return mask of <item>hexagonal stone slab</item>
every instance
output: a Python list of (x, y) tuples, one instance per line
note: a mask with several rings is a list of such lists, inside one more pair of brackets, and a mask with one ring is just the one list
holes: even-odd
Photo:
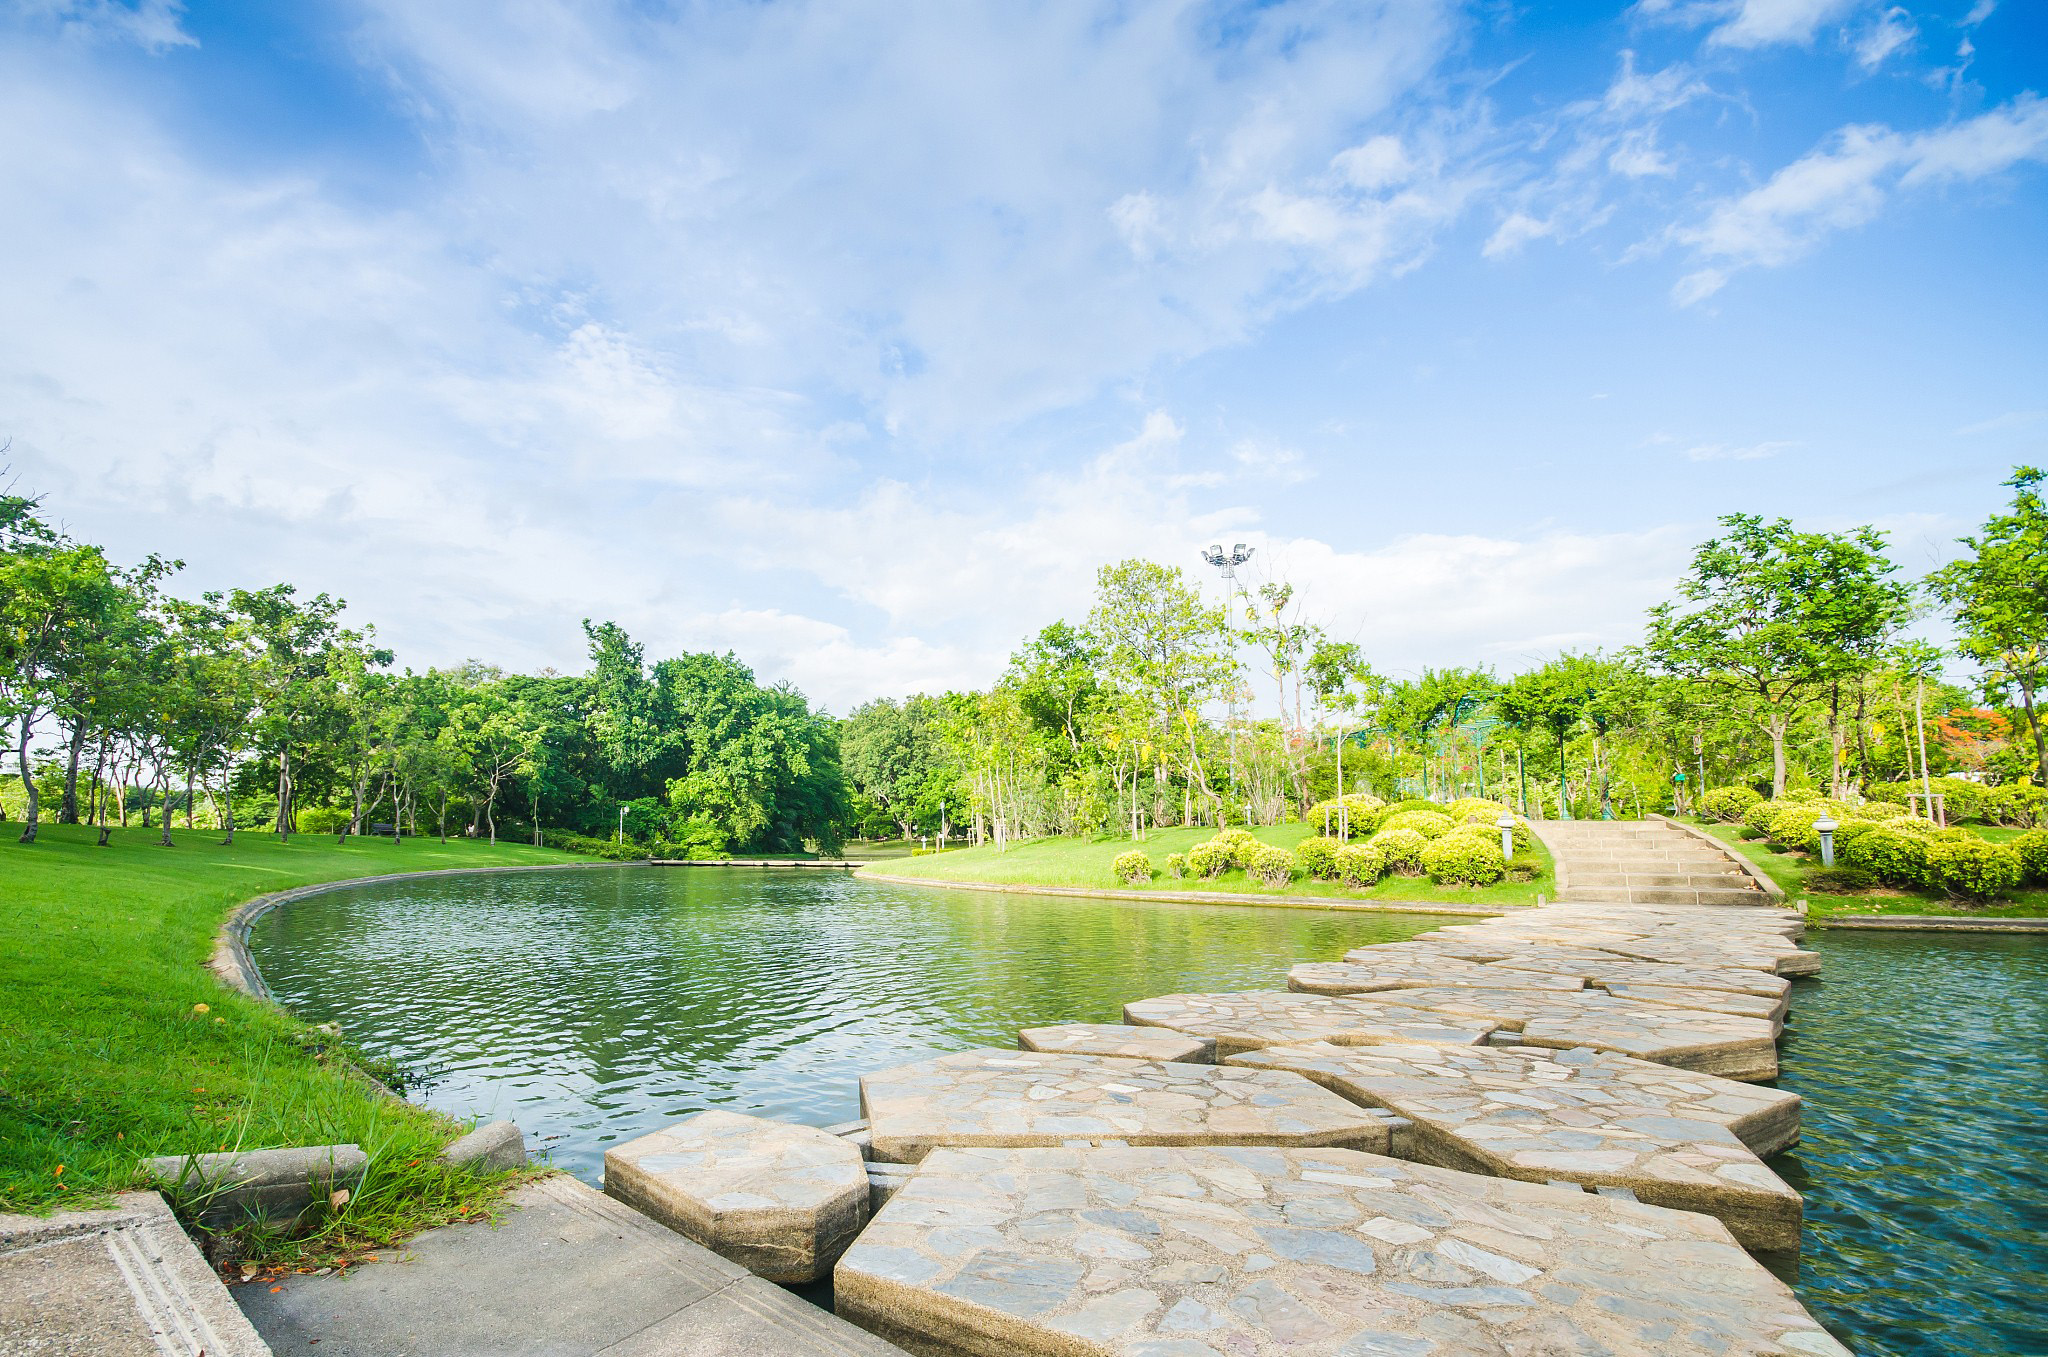
[(1162, 1027), (1214, 1040), (1218, 1058), (1271, 1044), (1324, 1039), (1339, 1044), (1428, 1041), (1474, 1045), (1486, 1040), (1498, 1023), (1427, 1017), (1415, 1009), (1370, 1000), (1311, 995), (1285, 991), (1256, 991), (1220, 994), (1175, 994), (1127, 1003), (1123, 1017), (1134, 1025)]
[(1389, 957), (1381, 959), (1295, 965), (1288, 973), (1288, 989), (1299, 992), (1342, 996), (1428, 986), (1476, 986), (1561, 991), (1582, 990), (1585, 982), (1576, 976), (1527, 971), (1509, 975), (1488, 965), (1449, 958)]
[(1110, 1141), (1149, 1145), (1332, 1145), (1384, 1151), (1391, 1145), (1387, 1121), (1301, 1077), (1281, 1072), (1084, 1055), (973, 1050), (861, 1076), (861, 1100), (877, 1160), (917, 1164), (941, 1146), (1039, 1147)]
[(1534, 991), (1444, 987), (1393, 991), (1376, 997), (1387, 1004), (1410, 1004), (1427, 1011), (1487, 1021), (1520, 1034), (1521, 1044), (1543, 1047), (1587, 1047), (1740, 1080), (1775, 1078), (1778, 1067), (1775, 1024), (1765, 1020), (1633, 1001), (1595, 992), (1548, 994)]
[(1609, 983), (1683, 986), (1698, 989), (1731, 991), (1782, 1000), (1790, 996), (1791, 980), (1774, 974), (1737, 967), (1692, 966), (1614, 958), (1605, 961), (1573, 962), (1541, 957), (1508, 958), (1489, 964), (1495, 968), (1576, 976), (1590, 984), (1606, 987)]
[(1714, 1218), (1568, 1189), (1472, 1175), (1347, 1150), (1101, 1148), (937, 1151), (879, 1214), (834, 1273), (839, 1314), (921, 1353), (1144, 1357), (1481, 1357), (1540, 1352), (1712, 1357), (1770, 1353), (1847, 1357), (1779, 1280), (1754, 1261)]
[(1214, 1041), (1156, 1028), (1143, 1028), (1117, 1024), (1073, 1023), (1022, 1029), (1019, 1034), (1019, 1049), (1182, 1063), (1215, 1063)]
[(771, 1281), (799, 1284), (825, 1276), (868, 1219), (869, 1187), (866, 1166), (854, 1144), (822, 1130), (726, 1112), (706, 1112), (609, 1150), (605, 1155), (604, 1191), (676, 1231)]
[(1759, 970), (1782, 976), (1817, 975), (1821, 962), (1820, 954), (1783, 943), (1774, 944), (1758, 939), (1679, 939), (1654, 936), (1618, 944), (1611, 949), (1618, 955), (1643, 961), (1692, 966), (1731, 967)]
[(1428, 1046), (1341, 1047), (1316, 1043), (1272, 1047), (1231, 1057), (1233, 1065), (1297, 1072), (1352, 1100), (1391, 1111), (1415, 1123), (1402, 1140), (1402, 1156), (1441, 1166), (1535, 1182), (1563, 1180), (1589, 1187), (1626, 1187), (1644, 1202), (1712, 1214), (1750, 1249), (1787, 1250), (1800, 1246), (1802, 1198), (1760, 1161), (1798, 1139), (1801, 1101), (1797, 1095), (1601, 1052)]

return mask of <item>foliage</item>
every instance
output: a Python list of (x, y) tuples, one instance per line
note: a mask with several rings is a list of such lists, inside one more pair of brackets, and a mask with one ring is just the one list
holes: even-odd
[(650, 856), (647, 848), (632, 840), (607, 839), (564, 831), (547, 831), (543, 836), (543, 846), (561, 851), (613, 861), (638, 861)]
[(1763, 796), (1752, 788), (1745, 786), (1730, 786), (1715, 789), (1704, 794), (1700, 799), (1700, 811), (1705, 818), (1721, 822), (1732, 822), (1742, 820), (1751, 808), (1763, 802)]
[(1959, 898), (1981, 902), (2018, 887), (2025, 873), (2022, 855), (2009, 845), (1990, 843), (1974, 835), (1960, 834), (1933, 840), (1926, 845), (1925, 883)]
[(2048, 884), (2048, 828), (2033, 830), (2019, 836), (2011, 842), (2011, 846), (2020, 856), (2026, 879), (2034, 884)]
[(1295, 874), (1295, 857), (1286, 850), (1261, 844), (1246, 855), (1244, 869), (1247, 875), (1262, 885), (1275, 888), (1286, 885)]
[(1877, 884), (1877, 879), (1869, 872), (1859, 867), (1838, 866), (1809, 871), (1805, 878), (1806, 887), (1815, 892), (1826, 894), (1850, 894), (1866, 890)]
[(1344, 842), (1332, 837), (1317, 836), (1305, 839), (1295, 847), (1295, 856), (1301, 875), (1312, 880), (1331, 880), (1337, 878), (1337, 855), (1345, 846)]
[(2045, 474), (2039, 469), (2022, 466), (2004, 483), (2015, 490), (2011, 509), (1988, 520), (1980, 536), (1962, 538), (1968, 554), (1935, 572), (1928, 583), (1950, 610), (1964, 652), (1985, 671), (1991, 691), (2017, 690), (2035, 748), (2036, 778), (2048, 786), (2048, 737), (2040, 708), (2043, 685), (2048, 682), (2048, 507), (2039, 490)]
[(1186, 855), (1187, 870), (1193, 875), (1204, 879), (1213, 880), (1234, 866), (1231, 844), (1214, 839), (1194, 845)]
[(1422, 850), (1431, 841), (1413, 829), (1391, 828), (1382, 830), (1368, 839), (1368, 844), (1380, 853), (1389, 871), (1405, 874), (1417, 874), (1421, 871)]
[(1388, 815), (1381, 822), (1381, 830), (1407, 830), (1415, 832), (1427, 839), (1434, 839), (1451, 831), (1458, 824), (1452, 817), (1435, 810), (1410, 810)]
[(1501, 879), (1506, 872), (1506, 863), (1501, 854), (1497, 836), (1490, 837), (1461, 831), (1443, 836), (1424, 847), (1420, 855), (1420, 865), (1437, 884), (1445, 885), (1487, 886)]
[(2000, 826), (2026, 828), (2041, 826), (2048, 822), (2048, 789), (2028, 783), (2012, 783), (1986, 791), (1981, 812), (1983, 817)]
[(1930, 840), (1899, 825), (1884, 825), (1859, 836), (1846, 846), (1841, 858), (1845, 865), (1859, 868), (1887, 885), (1909, 887), (1921, 885), (1926, 878)]
[(1148, 883), (1155, 873), (1149, 856), (1141, 850), (1131, 850), (1118, 855), (1111, 866), (1117, 880), (1135, 885)]
[(1173, 879), (1178, 880), (1183, 878), (1189, 870), (1187, 855), (1179, 853), (1171, 853), (1164, 859), (1164, 867), (1167, 875)]
[(1334, 855), (1335, 872), (1340, 881), (1355, 888), (1369, 887), (1386, 873), (1387, 867), (1385, 855), (1380, 849), (1370, 844), (1344, 844)]

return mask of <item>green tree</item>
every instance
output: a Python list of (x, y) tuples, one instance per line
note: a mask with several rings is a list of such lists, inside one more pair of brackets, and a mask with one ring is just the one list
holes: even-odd
[(2039, 490), (2045, 474), (2039, 469), (2022, 466), (2004, 484), (2015, 490), (2010, 511), (1990, 517), (1979, 535), (1960, 539), (1970, 554), (1933, 573), (1928, 584), (1953, 614), (1961, 650), (1981, 667), (1994, 701), (2004, 692), (2017, 690), (2035, 749), (2037, 779), (2048, 787), (2048, 743), (2039, 706), (2041, 691), (2048, 678), (2048, 509)]
[(1898, 568), (1883, 555), (1884, 535), (1868, 526), (1841, 533), (1804, 533), (1782, 519), (1768, 522), (1751, 514), (1722, 517), (1725, 533), (1702, 544), (1678, 586), (1679, 600), (1652, 607), (1642, 654), (1655, 670), (1736, 695), (1751, 705), (1772, 746), (1773, 795), (1783, 796), (1786, 784), (1786, 733), (1799, 704), (1828, 682), (1872, 664), (1910, 613), (1910, 591), (1890, 577)]

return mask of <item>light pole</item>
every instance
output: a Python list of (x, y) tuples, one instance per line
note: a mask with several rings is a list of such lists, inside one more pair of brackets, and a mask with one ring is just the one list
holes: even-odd
[(616, 840), (617, 845), (622, 847), (623, 841), (623, 821), (630, 807), (620, 806), (618, 810), (618, 824)]
[(1226, 606), (1225, 611), (1226, 639), (1230, 644), (1232, 667), (1228, 704), (1230, 782), (1233, 798), (1236, 794), (1237, 766), (1235, 743), (1235, 656), (1230, 617), (1237, 591), (1235, 570), (1250, 560), (1256, 549), (1236, 542), (1227, 555), (1219, 543), (1211, 545), (1201, 553), (1207, 563), (1221, 570), (1226, 580)]
[(1820, 853), (1823, 867), (1832, 867), (1834, 863), (1834, 833), (1840, 826), (1831, 816), (1824, 814), (1812, 824), (1818, 835)]

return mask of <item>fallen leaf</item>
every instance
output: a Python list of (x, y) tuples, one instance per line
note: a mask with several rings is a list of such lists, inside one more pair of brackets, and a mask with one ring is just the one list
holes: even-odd
[(330, 1194), (330, 1206), (336, 1210), (341, 1210), (351, 1199), (352, 1195), (349, 1189), (339, 1189)]
[(204, 1014), (210, 1012), (210, 1006), (202, 1002), (193, 1005), (192, 1012), (196, 1014)]
[(270, 1288), (270, 1292), (273, 1293), (281, 1292), (283, 1288), (281, 1285), (275, 1285)]

